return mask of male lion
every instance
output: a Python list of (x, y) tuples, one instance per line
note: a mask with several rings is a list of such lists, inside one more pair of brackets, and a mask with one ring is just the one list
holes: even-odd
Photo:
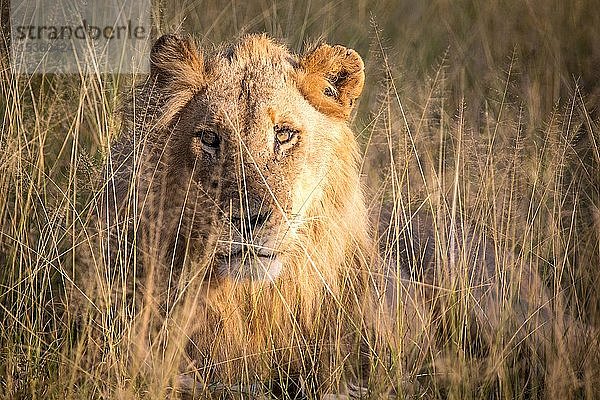
[[(95, 277), (110, 278), (108, 294), (102, 298), (110, 308), (121, 307), (125, 288), (137, 308), (175, 320), (188, 349), (182, 368), (198, 381), (238, 382), (278, 371), (302, 376), (303, 385), (322, 392), (339, 384), (331, 371), (346, 358), (362, 328), (364, 274), (368, 270), (372, 249), (359, 173), (359, 149), (347, 121), (364, 84), (363, 59), (351, 49), (323, 44), (299, 57), (263, 35), (250, 35), (205, 57), (190, 39), (168, 34), (158, 39), (150, 52), (151, 71), (148, 80), (136, 89), (126, 107), (123, 131), (112, 147), (107, 166), (107, 184), (101, 202), (100, 222), (108, 237), (103, 264), (85, 279), (96, 282), (94, 291), (107, 285)], [(142, 324), (148, 329), (150, 316)]]

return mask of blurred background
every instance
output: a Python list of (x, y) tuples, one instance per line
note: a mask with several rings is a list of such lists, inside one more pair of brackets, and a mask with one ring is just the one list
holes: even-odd
[[(469, 102), (477, 101), (488, 91), (490, 78), (507, 67), (511, 58), (518, 60), (519, 67), (517, 82), (544, 90), (545, 98), (534, 101), (536, 109), (551, 110), (556, 99), (567, 97), (577, 82), (589, 93), (597, 91), (600, 66), (600, 48), (596, 41), (600, 16), (594, 1), (584, 0), (570, 2), (501, 0), (492, 2), (435, 0), (425, 2), (412, 0), (398, 1), (334, 1), (330, 2), (290, 1), (273, 2), (257, 1), (240, 2), (186, 1), (156, 2), (153, 15), (161, 33), (180, 29), (195, 34), (205, 46), (229, 41), (245, 33), (264, 32), (287, 43), (293, 50), (300, 51), (305, 43), (322, 39), (331, 43), (342, 43), (354, 48), (365, 58), (372, 84), (382, 74), (381, 51), (385, 51), (392, 75), (400, 82), (422, 82), (441, 62), (451, 67), (450, 77), (458, 81), (457, 94), (471, 95)], [(377, 85), (368, 85), (369, 90)], [(532, 101), (523, 95), (523, 100)]]

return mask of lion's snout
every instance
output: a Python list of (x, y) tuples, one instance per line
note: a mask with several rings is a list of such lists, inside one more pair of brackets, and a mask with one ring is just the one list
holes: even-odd
[(255, 208), (240, 208), (236, 215), (226, 216), (226, 229), (222, 232), (219, 246), (221, 250), (217, 256), (217, 265), (216, 270), (219, 276), (236, 280), (273, 281), (277, 278), (283, 269), (281, 246), (283, 236), (280, 224), (281, 217), (277, 219), (275, 210), (264, 204)]

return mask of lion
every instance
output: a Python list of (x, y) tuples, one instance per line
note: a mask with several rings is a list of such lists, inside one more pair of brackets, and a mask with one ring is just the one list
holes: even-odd
[[(151, 329), (148, 320), (176, 319), (187, 347), (180, 366), (184, 382), (214, 381), (236, 383), (253, 376), (271, 380), (274, 370), (301, 377), (303, 389), (325, 393), (340, 384), (341, 372), (331, 372), (347, 358), (362, 330), (360, 313), (365, 312), (366, 274), (374, 250), (360, 176), (360, 150), (348, 122), (364, 83), (364, 63), (357, 52), (344, 46), (321, 44), (299, 56), (264, 35), (246, 35), (236, 43), (203, 55), (191, 38), (171, 34), (160, 37), (151, 49), (149, 78), (134, 90), (123, 108), (123, 130), (112, 145), (106, 165), (106, 184), (99, 202), (100, 235), (105, 235), (100, 273), (95, 268), (86, 280), (109, 276), (112, 286), (102, 301), (114, 308), (134, 306), (138, 312), (161, 316), (142, 318), (144, 329)], [(107, 285), (97, 281), (93, 291)]]

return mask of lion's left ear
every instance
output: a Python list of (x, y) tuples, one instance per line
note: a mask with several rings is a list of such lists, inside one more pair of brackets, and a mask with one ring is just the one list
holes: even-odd
[(363, 60), (357, 52), (340, 45), (332, 46), (322, 44), (302, 57), (300, 61), (298, 81), (299, 88), (307, 100), (319, 111), (335, 118), (348, 119), (356, 101), (362, 91), (365, 77)]

